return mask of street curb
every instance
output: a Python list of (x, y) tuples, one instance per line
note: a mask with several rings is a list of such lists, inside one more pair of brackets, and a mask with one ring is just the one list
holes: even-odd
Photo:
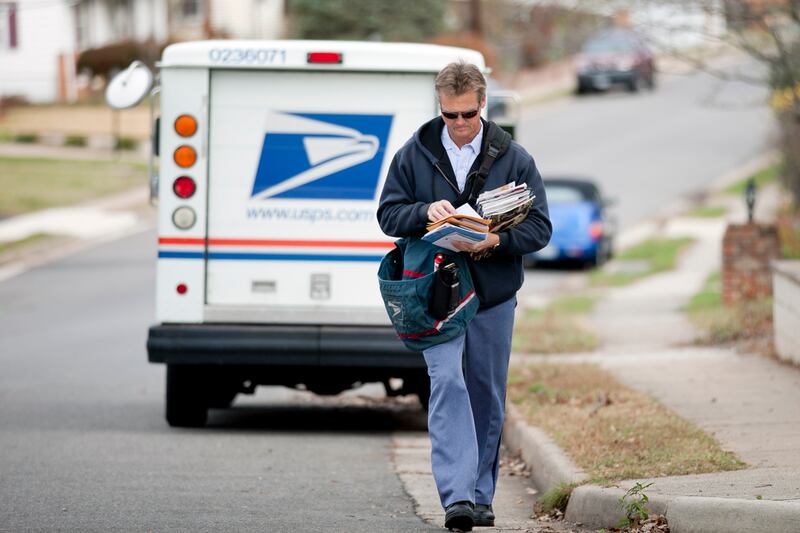
[(800, 527), (800, 503), (796, 502), (765, 500), (751, 500), (705, 497), (675, 497), (669, 502), (666, 515), (672, 533), (727, 533), (733, 531), (740, 533), (761, 533), (767, 531), (781, 532), (798, 531)]
[[(34, 243), (0, 254), (0, 283), (12, 278), (29, 270), (102, 244), (152, 229), (156, 225), (145, 217), (138, 215), (135, 224), (129, 227), (90, 237), (82, 237), (74, 235), (61, 235), (43, 243)], [(110, 211), (146, 209), (149, 188), (146, 184), (110, 195), (91, 199), (74, 205), (52, 208), (70, 210), (89, 209)], [(10, 223), (23, 217), (33, 216), (48, 211), (45, 209), (10, 218), (5, 221), (0, 221), (0, 228), (5, 222)]]
[[(665, 515), (672, 533), (762, 533), (766, 531), (796, 531), (800, 522), (800, 501), (750, 500), (713, 497), (675, 496), (647, 493), (649, 500), (647, 507), (650, 513)], [(511, 451), (518, 451), (531, 470), (531, 478), (538, 490), (545, 492), (561, 484), (583, 483), (588, 478), (543, 431), (527, 424), (514, 406), (507, 404), (503, 435), (503, 442)], [(565, 521), (596, 529), (616, 527), (624, 516), (620, 501), (627, 491), (618, 487), (605, 488), (595, 485), (582, 485), (573, 489), (565, 513)], [(625, 485), (633, 482), (621, 482)]]
[[(648, 494), (649, 501), (647, 507), (650, 513), (665, 515), (671, 533), (729, 533), (733, 531), (740, 533), (762, 533), (766, 531), (796, 531), (800, 522), (800, 503), (769, 500), (751, 500), (711, 497), (675, 496), (657, 494)], [(624, 515), (619, 502), (626, 491), (618, 487), (605, 488), (593, 485), (585, 485), (573, 489), (565, 515), (565, 520), (579, 523), (592, 528), (616, 527)]]
[(587, 478), (586, 474), (580, 470), (551, 438), (540, 429), (529, 425), (524, 421), (522, 416), (512, 404), (507, 404), (502, 439), (507, 448), (515, 452), (518, 451), (527, 465), (531, 466), (531, 479), (540, 491), (545, 492), (561, 484), (584, 483)]
[[(579, 522), (585, 526), (593, 528), (604, 528), (617, 527), (625, 515), (619, 502), (627, 491), (617, 487), (610, 487), (606, 488), (595, 485), (583, 485), (574, 489), (571, 493), (565, 514), (565, 520), (572, 522)], [(649, 501), (646, 507), (651, 514), (667, 515), (669, 499), (656, 495), (648, 494)], [(671, 533), (676, 532), (671, 523), (669, 523)]]

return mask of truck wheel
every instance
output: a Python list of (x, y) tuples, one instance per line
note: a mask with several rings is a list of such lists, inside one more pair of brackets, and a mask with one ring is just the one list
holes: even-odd
[(175, 365), (167, 365), (166, 382), (166, 419), (169, 425), (175, 427), (202, 427), (206, 424), (208, 407), (205, 397), (201, 372), (191, 366)]
[(207, 396), (207, 403), (210, 408), (225, 409), (230, 407), (238, 393), (234, 388), (228, 388), (217, 391), (211, 391), (213, 392)]

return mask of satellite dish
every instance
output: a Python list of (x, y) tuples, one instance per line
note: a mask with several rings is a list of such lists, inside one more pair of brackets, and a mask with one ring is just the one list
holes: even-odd
[(137, 105), (148, 93), (152, 87), (153, 79), (153, 75), (149, 68), (140, 61), (136, 60), (129, 67), (114, 77), (108, 85), (105, 94), (106, 101), (111, 108), (115, 109), (125, 109)]

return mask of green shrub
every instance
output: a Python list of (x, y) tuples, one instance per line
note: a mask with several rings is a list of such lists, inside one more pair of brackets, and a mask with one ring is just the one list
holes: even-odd
[(14, 136), (14, 141), (18, 143), (22, 143), (29, 144), (38, 142), (39, 138), (37, 133), (19, 133)]
[(121, 150), (135, 150), (138, 146), (138, 142), (136, 139), (128, 137), (120, 137), (116, 139), (115, 148)]
[(83, 147), (87, 146), (87, 138), (82, 135), (70, 135), (65, 138), (64, 142), (64, 146), (79, 147)]

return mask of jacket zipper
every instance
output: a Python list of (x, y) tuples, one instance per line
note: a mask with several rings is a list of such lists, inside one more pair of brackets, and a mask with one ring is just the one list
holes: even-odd
[(445, 174), (437, 162), (437, 163), (434, 163), (434, 167), (436, 168), (446, 181), (456, 193), (456, 194), (460, 194), (460, 192), (457, 186), (458, 185), (453, 184), (449, 177)]

